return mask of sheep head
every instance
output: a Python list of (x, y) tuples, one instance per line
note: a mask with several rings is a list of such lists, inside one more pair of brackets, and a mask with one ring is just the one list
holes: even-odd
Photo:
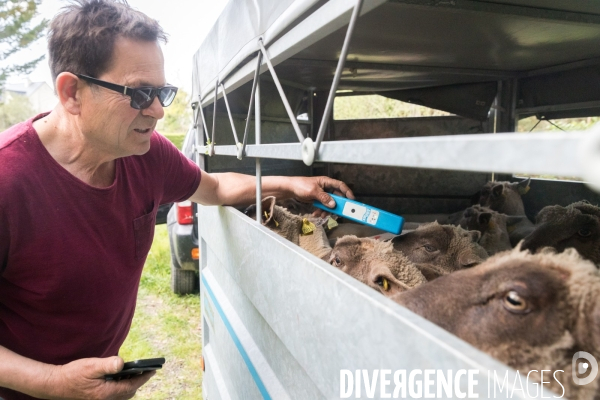
[(489, 182), (485, 184), (481, 191), (478, 201), (480, 205), (491, 208), (493, 210), (509, 215), (524, 215), (525, 213), (523, 202), (521, 196), (529, 191), (530, 178), (517, 183), (505, 182)]
[[(558, 255), (549, 249), (535, 255), (516, 249), (492, 257), (477, 267), (451, 274), (394, 297), (396, 301), (512, 367), (524, 373), (533, 370), (550, 369), (554, 371), (563, 370), (558, 376), (561, 383), (565, 386), (567, 398), (593, 398), (599, 379), (590, 388), (575, 385), (571, 378), (571, 364), (574, 353), (580, 350), (586, 351), (600, 359), (600, 273), (591, 262), (584, 260), (572, 249)], [(551, 388), (560, 394), (563, 389), (557, 386)], [(587, 395), (591, 389), (592, 397)]]
[(536, 218), (536, 224), (533, 230), (524, 240), (522, 248), (535, 252), (538, 249), (549, 246), (560, 252), (568, 248), (574, 248), (585, 258), (600, 265), (600, 208), (582, 200), (565, 207), (557, 205), (544, 207), (538, 214)]
[(391, 242), (381, 242), (374, 239), (364, 238), (349, 235), (338, 239), (326, 261), (376, 290), (389, 297), (426, 282), (419, 270), (402, 254), (394, 250)]
[(477, 243), (481, 237), (481, 233), (477, 231), (467, 231), (459, 227), (448, 225), (442, 225), (434, 222), (422, 225), (414, 231), (394, 238), (393, 243), (395, 249), (402, 252), (409, 260), (416, 264), (424, 264), (433, 265), (443, 274), (474, 266), (484, 261), (488, 256), (487, 252)]
[[(262, 224), (281, 236), (289, 240), (295, 244), (299, 245), (299, 239), (302, 228), (303, 217), (291, 213), (284, 208), (276, 205), (276, 197), (270, 196), (263, 199), (261, 203), (262, 212), (261, 219)], [(245, 210), (244, 213), (251, 218), (256, 219), (256, 206), (252, 205)]]

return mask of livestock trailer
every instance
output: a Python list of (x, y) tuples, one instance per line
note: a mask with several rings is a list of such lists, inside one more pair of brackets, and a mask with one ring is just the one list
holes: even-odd
[[(255, 174), (258, 183), (263, 175), (327, 175), (350, 183), (359, 200), (406, 217), (408, 221), (429, 221), (469, 206), (471, 197), (490, 179), (511, 180), (516, 173), (580, 178), (599, 185), (599, 135), (593, 131), (514, 133), (519, 120), (529, 116), (551, 119), (600, 115), (600, 2), (588, 1), (530, 0), (230, 0), (194, 56), (193, 91), (194, 125), (201, 167), (208, 172), (234, 171)], [(350, 385), (352, 398), (386, 397), (394, 391), (395, 371), (453, 370), (456, 375), (454, 397), (517, 398), (550, 396), (524, 380), (525, 390), (514, 391), (518, 373), (263, 227), (232, 207), (198, 207), (204, 374), (204, 399), (329, 399), (346, 397)], [(332, 110), (335, 96), (354, 96), (374, 94), (446, 111), (452, 115), (438, 117), (334, 120)], [(534, 179), (523, 202), (531, 219), (546, 204), (566, 205), (583, 198), (598, 204), (599, 196), (580, 181)], [(501, 390), (491, 374), (507, 379)], [(370, 394), (372, 381), (379, 386)], [(404, 396), (418, 397), (414, 390)]]

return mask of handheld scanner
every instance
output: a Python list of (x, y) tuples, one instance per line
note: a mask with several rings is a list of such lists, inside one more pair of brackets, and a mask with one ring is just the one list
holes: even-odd
[(326, 211), (349, 219), (356, 222), (367, 225), (395, 234), (400, 234), (404, 223), (404, 218), (386, 211), (343, 197), (332, 194), (328, 194), (335, 200), (336, 204), (335, 208), (330, 208), (315, 200), (312, 204), (316, 207)]

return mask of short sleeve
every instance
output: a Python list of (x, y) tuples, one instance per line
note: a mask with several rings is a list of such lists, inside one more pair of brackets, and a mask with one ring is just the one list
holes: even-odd
[(189, 159), (180, 151), (167, 139), (156, 132), (157, 143), (160, 147), (161, 157), (161, 166), (163, 169), (165, 179), (164, 180), (163, 192), (161, 204), (183, 201), (189, 199), (195, 192), (200, 184), (201, 176), (201, 170), (193, 161)]
[(8, 258), (10, 245), (9, 226), (8, 216), (7, 216), (2, 207), (0, 207), (0, 279), (7, 266), (8, 262)]

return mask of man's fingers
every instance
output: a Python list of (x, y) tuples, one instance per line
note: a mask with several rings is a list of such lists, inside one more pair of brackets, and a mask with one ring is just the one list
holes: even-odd
[(326, 188), (333, 189), (334, 191), (338, 191), (343, 196), (351, 199), (355, 199), (354, 195), (352, 191), (344, 182), (330, 178), (324, 177), (323, 186), (324, 190)]
[(113, 389), (113, 393), (120, 399), (129, 399), (135, 396), (137, 390), (146, 383), (154, 376), (156, 371), (150, 371), (130, 378), (115, 382), (107, 382), (107, 384), (116, 385), (118, 389)]
[(323, 191), (317, 194), (319, 201), (328, 207), (331, 208), (335, 207), (335, 202), (331, 196), (325, 192), (323, 192)]
[(109, 357), (105, 359), (104, 358), (102, 365), (103, 369), (102, 371), (104, 375), (109, 374), (113, 374), (118, 372), (122, 370), (124, 365), (124, 362), (122, 358), (118, 356), (113, 356), (115, 357)]

